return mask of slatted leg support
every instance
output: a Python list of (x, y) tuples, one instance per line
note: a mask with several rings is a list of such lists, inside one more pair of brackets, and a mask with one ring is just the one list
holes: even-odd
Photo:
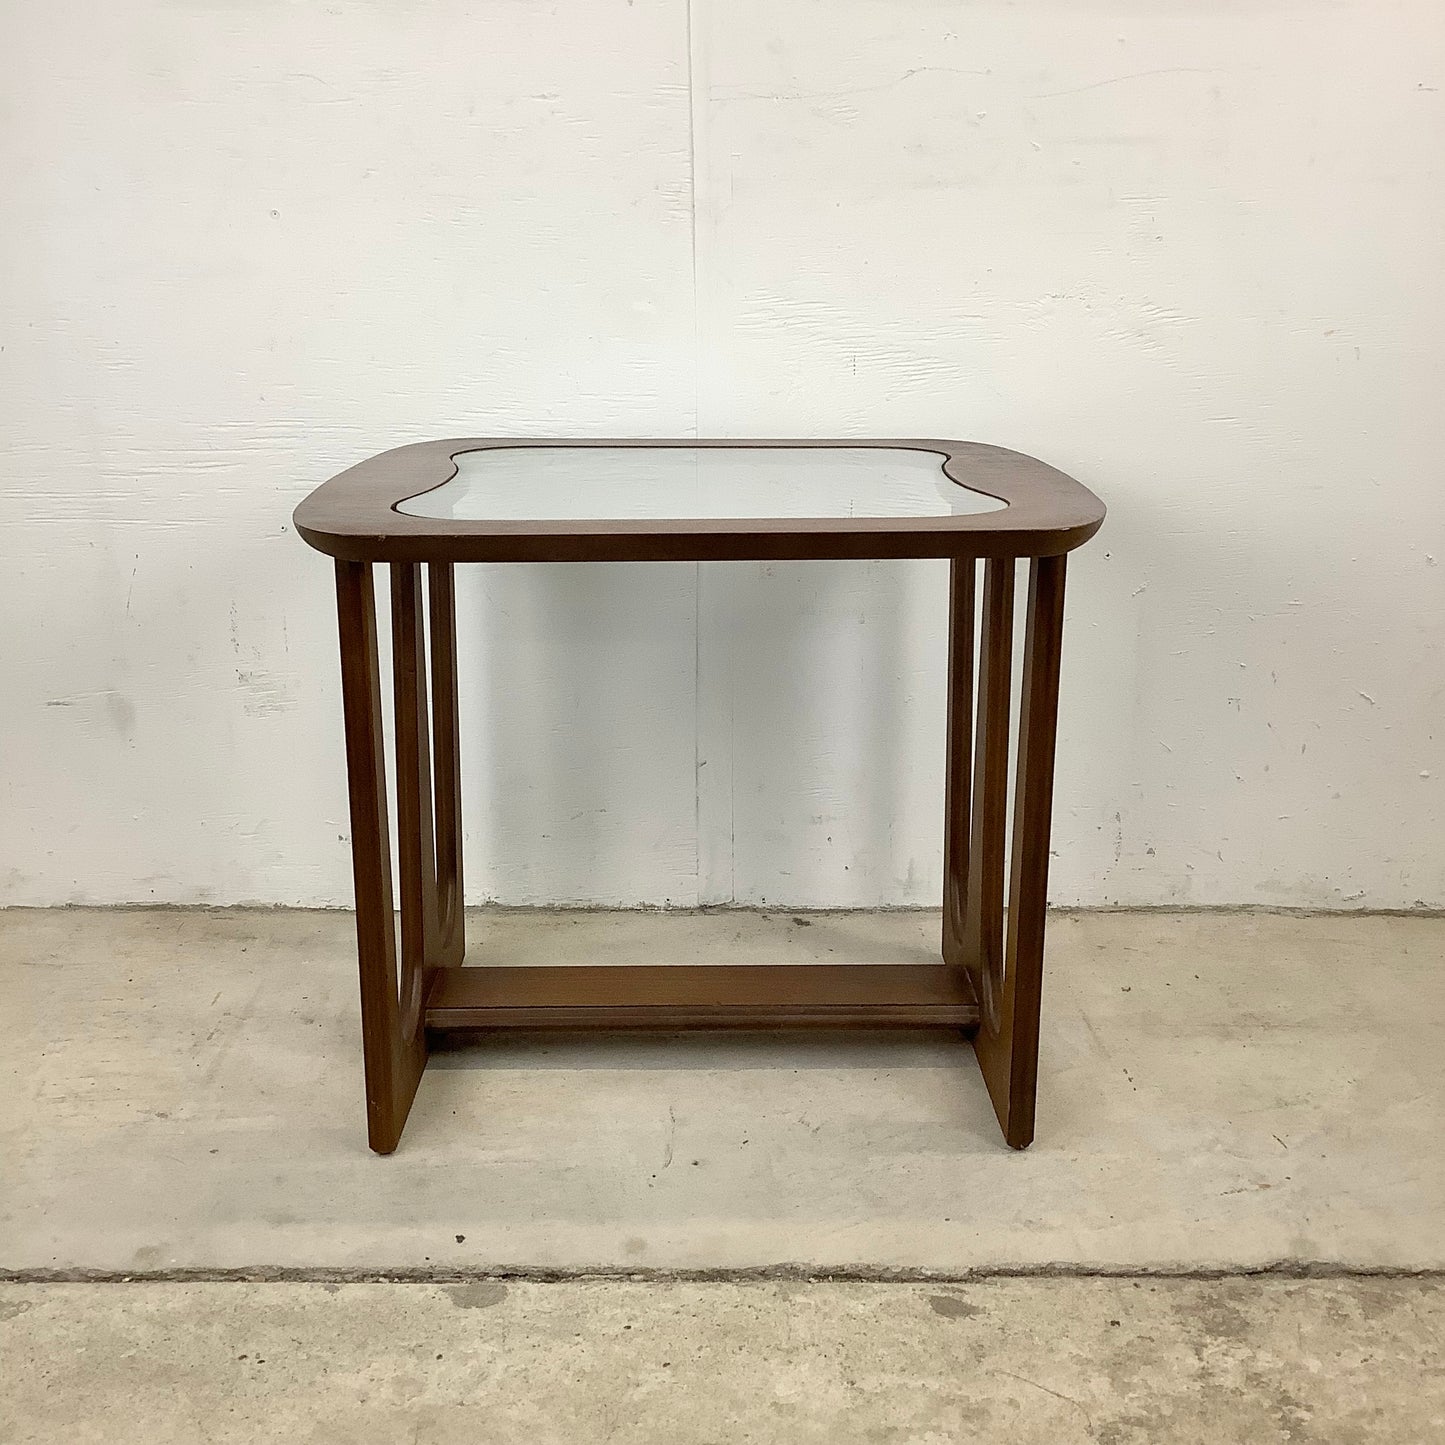
[[(987, 561), (979, 626), (977, 684), (973, 687), (975, 562), (963, 558), (952, 563), (943, 953), (946, 964), (968, 975), (978, 999), (980, 1019), (974, 1042), (977, 1059), (1008, 1145), (1027, 1148), (1034, 1136), (1043, 951), (1066, 560), (1061, 556), (1031, 560), (1020, 698), (1006, 935), (1004, 905), (1014, 573), (1012, 560)], [(970, 701), (976, 701), (976, 724), (970, 728)]]
[[(419, 566), (394, 563), (391, 569), (402, 953), (398, 961), (390, 854), (380, 675), (373, 570), (369, 563), (336, 562), (342, 682), (350, 804), (369, 1144), (379, 1154), (395, 1150), (426, 1062), (425, 1001), (438, 970), (460, 963), (463, 951), (454, 607), (450, 566), (431, 566), (433, 732), (428, 737), (425, 626)], [(436, 789), (431, 782), (431, 755), (436, 754)]]
[(1004, 907), (1014, 576), (1012, 560), (986, 562), (980, 608), (973, 560), (954, 561), (951, 580), (943, 969), (810, 970), (797, 979), (769, 970), (699, 970), (681, 986), (656, 970), (525, 970), (456, 971), (464, 956), (454, 586), (450, 565), (428, 566), (431, 633), (429, 669), (420, 565), (391, 565), (401, 920), (399, 957), (390, 859), (373, 568), (338, 560), (336, 570), (357, 919), (369, 1142), (379, 1154), (395, 1149), (427, 1060), (427, 1028), (827, 1025), (869, 1023), (973, 1027), (976, 1055), (1007, 1143), (1021, 1149), (1033, 1141), (1050, 823), (1065, 574), (1062, 556), (1031, 561), (1021, 687), (1007, 920)]

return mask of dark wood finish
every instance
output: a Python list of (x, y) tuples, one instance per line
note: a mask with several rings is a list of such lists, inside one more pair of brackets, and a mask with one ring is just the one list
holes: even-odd
[(427, 1058), (419, 988), (404, 1012), (399, 989), (395, 941), (379, 667), (372, 565), (338, 560), (336, 568), (343, 702), (349, 787), (369, 1145), (378, 1153), (390, 1153), (396, 1146)]
[[(427, 1030), (943, 1026), (973, 1032), (978, 1062), (1008, 1144), (1025, 1148), (1034, 1132), (1043, 951), (1066, 552), (1091, 536), (1104, 517), (1097, 498), (1063, 475), (1016, 453), (955, 442), (705, 443), (732, 446), (915, 446), (940, 452), (949, 477), (1008, 502), (1004, 512), (954, 518), (530, 523), (441, 522), (397, 513), (394, 504), (451, 478), (456, 453), (486, 447), (549, 443), (452, 441), (404, 447), (355, 467), (318, 490), (296, 510), (298, 531), (336, 563), (370, 1147), (389, 1153), (398, 1141), (427, 1057)], [(932, 965), (460, 968), (464, 952), (454, 561), (945, 556), (951, 559), (942, 963)], [(397, 953), (388, 829), (373, 561), (390, 562), (402, 942)], [(1015, 557), (1030, 559), (1007, 916), (1004, 901)], [(978, 559), (984, 559), (983, 605), (975, 612)], [(568, 445), (698, 445), (692, 442), (568, 443)]]
[(400, 889), (403, 1017), (410, 1019), (421, 1010), (427, 965), (438, 956), (439, 933), (429, 730), (425, 676), (426, 664), (420, 567), (407, 564), (391, 564), (392, 629)]
[(1006, 840), (1010, 707), (1010, 677), (1013, 642), (1014, 563), (1010, 560), (990, 560), (986, 565), (980, 630), (971, 835), (965, 909), (964, 956), (980, 1005), (982, 1028), (995, 1027), (999, 1016), (999, 995), (1004, 963), (1004, 875)]
[[(293, 517), (299, 534), (312, 546), (334, 557), (387, 562), (754, 560), (836, 558), (1041, 556), (1066, 552), (1092, 537), (1104, 518), (1103, 504), (1081, 484), (1040, 461), (1003, 448), (947, 440), (713, 441), (677, 440), (528, 440), (476, 438), (434, 441), (400, 447), (362, 462), (322, 485), (298, 506)], [(586, 447), (905, 447), (939, 453), (944, 472), (957, 483), (1007, 502), (1005, 509), (977, 515), (901, 518), (615, 519), (548, 521), (430, 519), (396, 511), (399, 503), (444, 484), (456, 474), (455, 456), (467, 451), (559, 445)]]
[[(1026, 1148), (1034, 1134), (1043, 953), (1066, 558), (1038, 558), (1031, 561), (1020, 701), (1006, 936), (1004, 884), (1013, 630), (1014, 565), (1001, 559), (987, 562), (978, 651), (977, 727), (971, 739), (966, 722), (973, 650), (972, 564), (955, 563), (951, 596), (946, 856), (943, 953), (948, 964), (967, 973), (979, 1003), (980, 1022), (974, 1037), (975, 1052), (1006, 1141), (1014, 1148)], [(972, 797), (965, 796), (970, 744), (973, 748)], [(957, 899), (964, 896), (960, 926)]]
[(436, 966), (459, 967), (465, 952), (462, 867), (462, 827), (459, 754), (459, 711), (457, 681), (457, 650), (453, 567), (445, 562), (428, 565), (430, 613), (430, 654), (433, 718), (433, 761), (435, 776), (435, 855), (437, 936)]
[(427, 1003), (426, 1023), (430, 1029), (593, 1028), (731, 1029), (785, 1026), (839, 1027), (844, 1026), (973, 1027), (979, 1013), (966, 975), (944, 965), (881, 965), (853, 965), (482, 967), (449, 970), (437, 976)]
[(1031, 566), (1025, 634), (1010, 881), (1007, 955), (995, 1020), (986, 1006), (975, 1042), (976, 1055), (1009, 1146), (1019, 1149), (1029, 1146), (1034, 1135), (1043, 954), (1063, 617), (1066, 558), (1037, 558)]
[(977, 565), (973, 558), (954, 558), (950, 564), (946, 745), (943, 926), (942, 953), (945, 961), (955, 968), (964, 968), (966, 912), (971, 818), (970, 770), (972, 754), (972, 716), (976, 578)]

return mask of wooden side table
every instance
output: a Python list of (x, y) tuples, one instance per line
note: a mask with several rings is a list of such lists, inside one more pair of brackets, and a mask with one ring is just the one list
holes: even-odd
[[(405, 446), (362, 462), (316, 489), (294, 512), (300, 536), (335, 559), (370, 1148), (384, 1154), (396, 1147), (427, 1058), (427, 1030), (945, 1026), (969, 1033), (1007, 1144), (1021, 1149), (1033, 1141), (1052, 787), (1067, 553), (1098, 531), (1105, 508), (1085, 487), (1039, 461), (997, 447), (950, 441), (529, 441), (459, 438)], [(951, 560), (942, 960), (935, 965), (465, 967), (453, 565), (474, 562), (681, 561), (927, 557)], [(390, 564), (400, 872), (395, 897), (391, 873), (373, 563)], [(1030, 559), (1016, 755), (1012, 860), (1004, 909), (1015, 560)], [(400, 901), (400, 959), (393, 930)]]

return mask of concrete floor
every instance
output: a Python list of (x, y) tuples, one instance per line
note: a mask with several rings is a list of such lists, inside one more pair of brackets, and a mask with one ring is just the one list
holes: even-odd
[[(968, 1049), (952, 1037), (510, 1039), (436, 1057), (398, 1153), (380, 1160), (365, 1148), (350, 917), (322, 912), (0, 912), (0, 1280), (0, 1391), (0, 1441), (346, 1439), (922, 1441), (1401, 1440), (1445, 1439), (1445, 1285), (1408, 1273), (1445, 1269), (1445, 921), (1417, 918), (1095, 914), (1052, 919), (1037, 1144), (1021, 1156), (1003, 1148)], [(920, 960), (934, 956), (937, 915), (547, 914), (487, 912), (470, 920), (474, 962)], [(1090, 1271), (1234, 1271), (1393, 1271), (1379, 1278), (1069, 1278)], [(778, 1269), (795, 1277), (742, 1282), (634, 1276)], [(182, 1273), (282, 1282), (161, 1282)], [(537, 1282), (577, 1271), (635, 1277)], [(456, 1284), (350, 1282), (393, 1275)], [(988, 1278), (1021, 1268), (1045, 1278)]]
[(618, 1441), (689, 1445), (728, 1441), (779, 1441), (791, 1445), (995, 1440), (1014, 1445), (1320, 1442), (1427, 1442), (1445, 1439), (1445, 1286), (1438, 1282), (1049, 1279), (944, 1285), (598, 1282), (433, 1285), (183, 1284), (0, 1286), (0, 1360), (10, 1385), (0, 1393), (0, 1437), (10, 1445), (302, 1441), (357, 1445)]
[[(366, 1150), (351, 918), (334, 913), (10, 911), (0, 914), (0, 1016), (7, 1022), (0, 1088), (0, 1268), (33, 1271), (302, 1268), (379, 1270), (730, 1269), (796, 1264), (814, 1270), (922, 1270), (953, 1274), (1017, 1266), (1227, 1270), (1293, 1261), (1410, 1269), (1445, 1267), (1445, 919), (1093, 914), (1051, 921), (1037, 1143), (1022, 1155), (1004, 1149), (970, 1050), (955, 1037), (689, 1037), (498, 1041), (437, 1056), (424, 1079), (400, 1150), (384, 1160)], [(931, 959), (937, 915), (582, 914), (492, 913), (469, 920), (474, 960)]]

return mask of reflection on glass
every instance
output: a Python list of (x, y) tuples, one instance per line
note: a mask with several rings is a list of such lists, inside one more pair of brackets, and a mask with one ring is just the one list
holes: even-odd
[(435, 519), (557, 521), (588, 520), (947, 517), (1002, 509), (1006, 503), (957, 484), (943, 473), (940, 453), (905, 447), (589, 447), (551, 445), (491, 448), (457, 454), (458, 475), (442, 486), (398, 504), (402, 513)]

